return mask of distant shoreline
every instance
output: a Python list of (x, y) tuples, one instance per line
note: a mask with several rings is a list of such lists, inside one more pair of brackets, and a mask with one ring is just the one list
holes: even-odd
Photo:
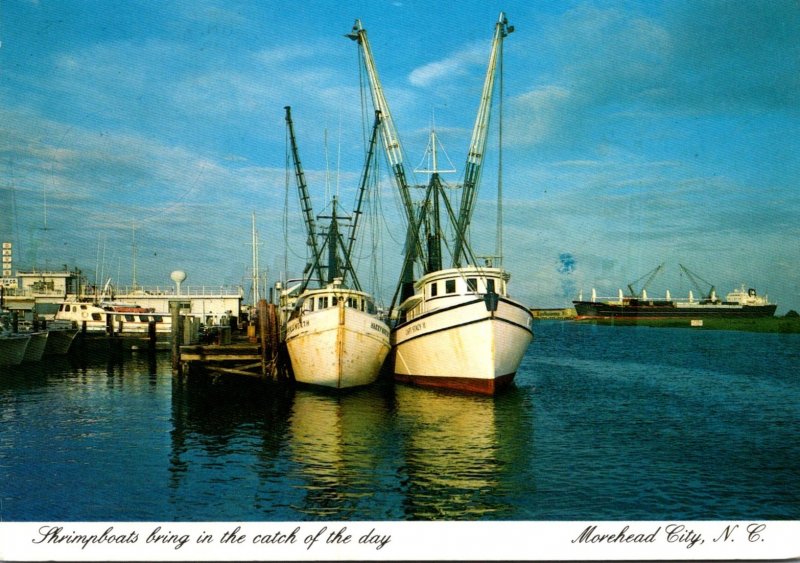
[(703, 318), (701, 326), (692, 326), (692, 321), (687, 318), (669, 318), (665, 319), (643, 318), (593, 318), (571, 319), (573, 322), (617, 326), (645, 326), (663, 328), (690, 328), (694, 330), (732, 330), (752, 332), (783, 333), (800, 333), (800, 317), (790, 317), (782, 316), (778, 317), (728, 319), (724, 318)]

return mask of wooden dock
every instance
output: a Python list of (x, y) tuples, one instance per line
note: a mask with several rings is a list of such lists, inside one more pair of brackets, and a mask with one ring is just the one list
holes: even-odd
[(290, 366), (284, 344), (281, 339), (281, 333), (277, 307), (263, 300), (258, 303), (257, 316), (257, 324), (248, 327), (247, 335), (231, 335), (229, 330), (220, 330), (214, 343), (200, 344), (184, 344), (184, 323), (180, 314), (180, 303), (171, 304), (171, 309), (173, 324), (172, 347), (173, 361), (173, 374), (180, 375), (202, 372), (217, 375), (245, 376), (275, 381), (288, 381), (292, 379)]

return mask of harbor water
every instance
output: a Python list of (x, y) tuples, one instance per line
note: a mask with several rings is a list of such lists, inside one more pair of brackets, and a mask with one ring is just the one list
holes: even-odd
[(592, 325), (552, 321), (535, 324), (536, 337), (525, 357), (512, 389), (495, 397), (469, 396), (397, 385), (390, 381), (338, 395), (306, 389), (293, 390), (240, 378), (173, 378), (168, 353), (127, 352), (119, 356), (79, 356), (0, 370), (0, 521), (292, 521), (315, 520), (682, 520), (800, 519), (800, 335)]

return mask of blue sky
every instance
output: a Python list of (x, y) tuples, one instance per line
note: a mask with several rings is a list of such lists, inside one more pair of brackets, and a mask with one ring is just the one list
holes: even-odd
[[(504, 124), (504, 251), (513, 294), (532, 307), (566, 306), (579, 290), (611, 294), (664, 261), (667, 267), (648, 292), (681, 295), (694, 288), (678, 274), (680, 262), (725, 292), (743, 283), (768, 293), (781, 312), (800, 308), (800, 41), (800, 6), (794, 1), (547, 2), (495, 1), (243, 2), (129, 2), (4, 0), (0, 5), (0, 234), (15, 243), (16, 268), (79, 266), (92, 276), (98, 264), (122, 283), (131, 282), (133, 233), (135, 229), (138, 283), (168, 285), (172, 269), (185, 269), (190, 285), (245, 284), (251, 263), (250, 214), (257, 213), (261, 262), (271, 281), (301, 272), (306, 254), (294, 185), (290, 183), (288, 224), (285, 229), (286, 139), (283, 107), (291, 104), (301, 154), (316, 211), (323, 211), (326, 190), (337, 190), (348, 208), (363, 164), (363, 133), (356, 45), (344, 37), (358, 17), (368, 31), (376, 62), (411, 169), (422, 159), (432, 118), (453, 165), (461, 172), (483, 80), (494, 22), (503, 10), (516, 30), (505, 41)], [(399, 206), (388, 178), (380, 186), (384, 231), (376, 238), (380, 294), (391, 294), (399, 268)], [(496, 157), (488, 157), (473, 227), (473, 245), (478, 255), (494, 252)], [(372, 253), (365, 245), (359, 263), (365, 269)]]

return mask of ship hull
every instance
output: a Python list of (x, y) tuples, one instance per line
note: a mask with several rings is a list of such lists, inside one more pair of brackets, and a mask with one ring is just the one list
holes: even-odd
[(30, 338), (23, 357), (23, 362), (36, 362), (40, 361), (44, 353), (48, 339), (49, 333), (45, 331), (29, 333)]
[(26, 349), (30, 339), (30, 335), (14, 334), (8, 335), (0, 335), (0, 366), (4, 366), (17, 365), (21, 364), (24, 358)]
[(395, 347), (394, 378), (398, 381), (426, 387), (434, 387), (491, 395), (511, 384), (524, 354), (533, 337), (530, 310), (507, 298), (500, 298), (494, 311), (489, 310), (484, 299), (476, 299), (428, 312), (396, 327), (393, 333)]
[(604, 302), (578, 301), (573, 301), (578, 318), (613, 318), (617, 317), (632, 318), (691, 318), (695, 319), (710, 318), (757, 318), (774, 316), (777, 305), (773, 304), (763, 305), (714, 304), (680, 305), (673, 301), (657, 301), (643, 301), (633, 304), (624, 304)]
[(344, 306), (342, 301), (339, 306), (312, 312), (307, 312), (287, 323), (286, 343), (295, 380), (299, 383), (337, 389), (349, 388), (371, 384), (376, 380), (390, 348), (388, 326), (374, 316), (358, 310)]
[(44, 351), (44, 355), (64, 355), (68, 353), (78, 333), (78, 329), (67, 328), (63, 329), (48, 329), (48, 337)]

